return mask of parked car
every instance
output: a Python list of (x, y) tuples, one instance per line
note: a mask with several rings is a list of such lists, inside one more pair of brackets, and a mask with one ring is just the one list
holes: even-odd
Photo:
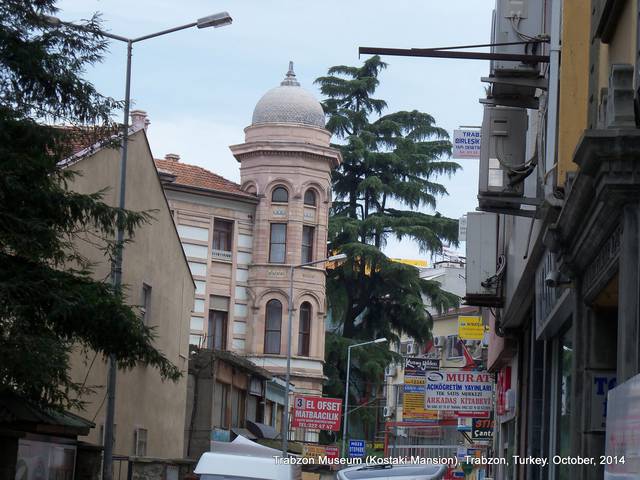
[(443, 478), (447, 471), (447, 465), (419, 465), (415, 464), (395, 465), (364, 464), (343, 469), (338, 472), (337, 476), (337, 480), (438, 480)]

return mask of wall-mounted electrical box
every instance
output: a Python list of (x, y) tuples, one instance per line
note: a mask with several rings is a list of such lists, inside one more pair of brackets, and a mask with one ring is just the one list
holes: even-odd
[[(525, 42), (529, 40), (538, 38), (544, 34), (544, 0), (496, 0), (496, 8), (494, 12), (493, 27), (493, 44), (502, 43)], [(503, 75), (536, 76), (540, 75), (540, 64), (510, 61), (494, 60), (491, 64), (491, 75), (499, 76)], [(541, 54), (542, 44), (533, 42), (525, 44), (499, 45), (492, 47), (492, 52), (497, 53), (522, 54)]]
[(528, 120), (526, 109), (522, 108), (491, 106), (485, 105), (484, 110), (480, 158), (479, 187), (479, 199), (484, 195), (497, 196), (522, 197), (524, 193), (524, 185), (522, 181), (513, 183), (512, 179), (516, 178), (518, 170), (525, 168), (526, 156), (526, 136)]
[(499, 301), (498, 294), (498, 282), (486, 282), (490, 278), (495, 277), (497, 269), (498, 214), (483, 212), (468, 212), (467, 218), (466, 263), (466, 292), (465, 301), (467, 305), (488, 306), (496, 305)]

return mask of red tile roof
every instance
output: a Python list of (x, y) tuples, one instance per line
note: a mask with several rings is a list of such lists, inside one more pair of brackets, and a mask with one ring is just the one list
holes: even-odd
[(176, 177), (173, 184), (190, 187), (233, 194), (249, 198), (256, 198), (256, 196), (240, 189), (240, 185), (224, 178), (210, 171), (198, 166), (186, 164), (179, 161), (160, 159), (155, 159), (156, 166), (160, 172), (166, 172)]

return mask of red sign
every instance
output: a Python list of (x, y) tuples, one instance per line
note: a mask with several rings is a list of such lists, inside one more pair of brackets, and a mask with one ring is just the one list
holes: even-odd
[(339, 450), (337, 446), (326, 446), (325, 449), (327, 458), (333, 458), (331, 459), (339, 458)]
[(304, 428), (324, 430), (339, 431), (341, 422), (342, 403), (341, 399), (328, 398), (316, 396), (296, 396), (294, 400), (294, 408), (292, 420), (292, 428)]

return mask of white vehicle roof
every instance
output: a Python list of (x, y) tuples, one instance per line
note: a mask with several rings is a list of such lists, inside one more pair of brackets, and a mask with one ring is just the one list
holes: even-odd
[(281, 451), (260, 445), (239, 435), (233, 442), (211, 442), (213, 451), (204, 453), (193, 472), (201, 476), (201, 480), (239, 480), (243, 479), (264, 480), (295, 480), (301, 477), (300, 466), (277, 464), (275, 458), (281, 456)]

